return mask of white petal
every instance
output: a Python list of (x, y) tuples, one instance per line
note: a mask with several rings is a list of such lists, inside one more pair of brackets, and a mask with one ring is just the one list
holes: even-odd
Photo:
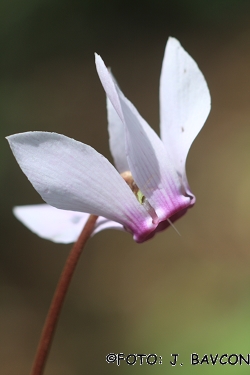
[(108, 125), (110, 150), (112, 154), (114, 161), (116, 167), (120, 174), (125, 171), (129, 170), (125, 149), (125, 131), (123, 123), (119, 117), (117, 113), (109, 99), (107, 98)]
[(97, 72), (107, 95), (119, 117), (124, 124), (124, 119), (122, 110), (118, 94), (116, 89), (116, 85), (113, 79), (113, 78), (105, 65), (102, 59), (99, 55), (95, 53), (95, 60)]
[(117, 221), (135, 234), (141, 232), (143, 227), (147, 228), (151, 226), (150, 217), (136, 199), (134, 195), (128, 186), (109, 161), (89, 146), (83, 144), (65, 136), (54, 133), (38, 132), (28, 132), (10, 136), (8, 139), (12, 150), (21, 168), (35, 188), (46, 202), (51, 205), (61, 209), (91, 213), (99, 216), (103, 216), (113, 221)]
[[(89, 216), (89, 214), (79, 212), (60, 210), (49, 205), (45, 204), (38, 204), (39, 205), (16, 206), (13, 210), (15, 216), (27, 227), (33, 232), (39, 236), (57, 243), (68, 243), (75, 242), (78, 238)], [(102, 230), (114, 228), (115, 229), (123, 229), (122, 225), (108, 220), (102, 217), (98, 217), (94, 230), (92, 234), (93, 235)]]
[(124, 227), (120, 224), (116, 222), (112, 221), (109, 220), (103, 217), (98, 217), (94, 232), (93, 231), (93, 235), (103, 230), (110, 229), (114, 229), (124, 231)]
[(172, 215), (175, 210), (189, 204), (190, 199), (181, 195), (181, 185), (180, 180), (169, 156), (162, 142), (153, 130), (140, 115), (133, 105), (122, 93), (113, 80), (109, 72), (105, 66), (100, 56), (96, 56), (96, 62), (97, 70), (102, 83), (107, 95), (125, 126), (126, 142), (126, 151), (129, 167), (136, 183), (142, 192), (148, 199), (149, 202), (155, 210), (160, 221)]
[(185, 173), (185, 163), (188, 152), (193, 141), (203, 126), (209, 113), (211, 105), (211, 100), (207, 84), (203, 76), (196, 63), (182, 47), (178, 41), (170, 37), (167, 43), (163, 61), (160, 82), (160, 120), (161, 136), (166, 148), (170, 150), (174, 164), (179, 173), (183, 175), (184, 183), (187, 184)]

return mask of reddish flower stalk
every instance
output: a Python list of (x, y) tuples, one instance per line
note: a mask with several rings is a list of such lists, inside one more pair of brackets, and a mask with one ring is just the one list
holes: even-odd
[(31, 375), (42, 375), (49, 352), (52, 341), (58, 320), (63, 303), (72, 277), (77, 264), (83, 249), (86, 242), (89, 238), (94, 228), (97, 218), (98, 217), (91, 214), (79, 237), (75, 244), (73, 246), (66, 261), (65, 265), (60, 278), (53, 298), (48, 313), (43, 329), (40, 340), (35, 357), (33, 366), (31, 371)]

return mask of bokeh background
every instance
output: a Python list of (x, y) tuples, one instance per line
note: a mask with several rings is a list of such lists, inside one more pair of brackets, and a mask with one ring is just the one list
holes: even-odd
[[(39, 238), (28, 230), (12, 216), (13, 205), (41, 203), (41, 199), (22, 173), (12, 155), (4, 137), (10, 134), (32, 130), (42, 130), (59, 132), (91, 145), (111, 160), (108, 143), (105, 96), (95, 70), (93, 52), (98, 52), (111, 67), (123, 91), (150, 124), (158, 131), (158, 97), (159, 75), (166, 41), (169, 35), (178, 38), (184, 47), (198, 63), (207, 80), (212, 95), (212, 111), (202, 131), (193, 145), (188, 158), (187, 168), (190, 185), (197, 198), (197, 205), (175, 225), (181, 233), (181, 237), (171, 228), (142, 245), (135, 244), (129, 234), (109, 230), (97, 235), (87, 244), (73, 279), (61, 316), (45, 372), (46, 375), (123, 374), (211, 374), (249, 374), (249, 366), (212, 365), (190, 366), (190, 354), (196, 352), (201, 357), (205, 354), (250, 353), (250, 168), (250, 0), (81, 0), (12, 0), (0, 0), (0, 126), (1, 240), (0, 373), (4, 375), (20, 375), (29, 373), (42, 326), (60, 273), (71, 246), (55, 244)], [(110, 352), (137, 353), (156, 353), (163, 358), (163, 364), (136, 366), (107, 364), (104, 357)], [(169, 363), (171, 353), (179, 353), (182, 366), (171, 367)]]

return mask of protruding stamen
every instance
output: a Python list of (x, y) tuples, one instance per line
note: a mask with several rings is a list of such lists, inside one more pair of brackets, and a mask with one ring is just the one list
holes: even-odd
[(170, 219), (166, 219), (173, 228), (177, 233), (180, 237), (182, 235), (180, 233), (171, 221)]

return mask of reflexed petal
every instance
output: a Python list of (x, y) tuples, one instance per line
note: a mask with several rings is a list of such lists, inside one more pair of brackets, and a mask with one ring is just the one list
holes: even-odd
[[(39, 236), (57, 243), (68, 243), (75, 242), (78, 238), (89, 216), (89, 214), (79, 212), (60, 210), (49, 205), (45, 204), (38, 204), (39, 205), (16, 206), (13, 210), (15, 216), (27, 227), (33, 232)], [(92, 236), (104, 229), (118, 229), (123, 230), (123, 225), (110, 221), (102, 217), (98, 217)]]
[(110, 150), (112, 154), (114, 161), (116, 167), (120, 174), (125, 171), (129, 170), (125, 149), (125, 132), (123, 123), (119, 117), (117, 113), (109, 99), (107, 97), (107, 104), (108, 122), (109, 140)]
[(122, 122), (124, 123), (123, 113), (122, 111), (120, 102), (119, 97), (116, 90), (116, 85), (110, 73), (106, 67), (102, 59), (99, 55), (95, 53), (95, 60), (97, 72), (106, 93), (113, 106)]
[(182, 195), (181, 190), (181, 185), (180, 180), (169, 156), (162, 142), (158, 136), (141, 116), (131, 102), (118, 90), (126, 126), (126, 148), (128, 156), (128, 162), (135, 181), (142, 192), (147, 198), (152, 207), (154, 208), (160, 220), (164, 220), (168, 217), (174, 214), (175, 210), (183, 208), (190, 203), (190, 199)]
[(211, 101), (209, 91), (205, 79), (196, 63), (182, 47), (178, 41), (173, 38), (169, 38), (167, 44), (163, 61), (160, 82), (160, 120), (161, 136), (166, 148), (170, 150), (173, 161), (178, 172), (183, 176), (184, 183), (187, 187), (187, 181), (185, 173), (185, 163), (188, 152), (192, 143), (204, 124), (210, 111)]
[(190, 203), (190, 199), (181, 194), (181, 183), (170, 158), (162, 142), (153, 130), (140, 115), (136, 109), (130, 101), (126, 99), (120, 90), (115, 84), (109, 72), (105, 66), (100, 56), (96, 56), (96, 62), (97, 70), (102, 83), (107, 95), (125, 126), (126, 142), (126, 150), (129, 167), (136, 183), (149, 202), (155, 210), (160, 220), (164, 220), (165, 218), (170, 216), (178, 209), (183, 208)]
[(101, 155), (92, 148), (65, 136), (54, 133), (38, 132), (28, 132), (11, 136), (7, 138), (14, 154), (21, 168), (38, 192), (47, 203), (61, 209), (91, 213), (108, 218), (121, 224), (134, 233), (135, 239), (150, 228), (152, 227), (151, 219), (143, 207), (139, 204), (134, 195), (128, 186), (112, 165)]

